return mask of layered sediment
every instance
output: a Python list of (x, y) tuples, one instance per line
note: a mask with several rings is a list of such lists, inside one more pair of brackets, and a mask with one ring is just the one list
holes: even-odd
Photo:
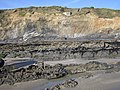
[(6, 10), (0, 10), (0, 39), (1, 41), (12, 42), (28, 42), (31, 40), (35, 41), (33, 40), (36, 38), (39, 40), (59, 40), (67, 38), (87, 38), (84, 36), (88, 36), (88, 40), (90, 34), (92, 38), (101, 38), (105, 39), (106, 38), (116, 38), (116, 35), (118, 39), (119, 38), (120, 26), (120, 12), (119, 10), (115, 10), (102, 8), (90, 8), (92, 7), (84, 8), (69, 8), (56, 6), (52, 6), (50, 7), (36, 7), (22, 8)]
[(7, 58), (17, 58), (15, 57), (23, 58), (28, 57), (35, 58), (41, 60), (56, 60), (73, 59), (81, 59), (79, 58), (90, 59), (107, 58), (116, 58), (120, 56), (120, 43), (119, 41), (111, 40), (93, 40), (91, 41), (41, 41), (37, 43), (23, 43), (8, 43), (2, 44), (0, 45), (1, 53), (5, 54)]

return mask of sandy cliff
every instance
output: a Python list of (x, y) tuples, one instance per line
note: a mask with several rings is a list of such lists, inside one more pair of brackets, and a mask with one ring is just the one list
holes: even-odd
[(26, 41), (27, 40), (30, 38), (34, 37), (45, 38), (50, 38), (67, 37), (74, 38), (83, 36), (96, 33), (110, 34), (115, 33), (119, 33), (120, 23), (120, 19), (119, 15), (120, 11), (119, 10), (103, 9), (87, 8), (77, 9), (58, 7), (31, 7), (27, 8), (23, 8), (8, 10), (0, 10), (0, 40), (15, 39)]

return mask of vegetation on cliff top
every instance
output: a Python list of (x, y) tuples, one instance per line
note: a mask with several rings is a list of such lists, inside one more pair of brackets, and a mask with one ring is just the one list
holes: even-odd
[[(32, 7), (24, 8), (10, 9), (4, 10), (0, 10), (0, 40), (17, 39), (25, 41), (31, 38), (39, 36), (40, 37), (39, 39), (47, 38), (56, 39), (56, 37), (71, 37), (71, 38), (75, 37), (79, 37), (91, 34), (102, 32), (104, 33), (104, 30), (109, 30), (106, 28), (111, 28), (111, 30), (119, 30), (120, 26), (119, 24), (120, 20), (120, 18), (117, 19), (113, 17), (120, 17), (120, 10), (115, 10), (103, 8), (95, 8), (91, 6), (92, 7), (78, 8), (70, 8), (58, 6), (42, 7), (36, 7), (30, 6)], [(109, 18), (113, 18), (111, 19), (109, 21)]]
[(103, 8), (99, 9), (95, 9), (94, 11), (99, 17), (103, 18), (107, 18), (120, 17), (120, 10), (115, 10)]
[(41, 7), (36, 7), (30, 6), (32, 7), (25, 8), (9, 9), (4, 10), (0, 10), (0, 24), (1, 22), (0, 26), (4, 27), (8, 25), (8, 24), (11, 22), (7, 20), (7, 17), (13, 13), (16, 13), (17, 12), (20, 17), (24, 17), (28, 12), (32, 14), (36, 13), (34, 12), (43, 13), (49, 13), (47, 14), (57, 13), (70, 12), (75, 15), (75, 14), (78, 15), (85, 15), (89, 13), (92, 13), (97, 16), (101, 18), (107, 18), (120, 17), (120, 10), (116, 10), (104, 8), (95, 8), (91, 6), (92, 7), (78, 8), (70, 8), (58, 6)]
[(45, 13), (58, 13), (67, 12), (71, 12), (82, 13), (84, 11), (96, 14), (97, 15), (101, 18), (107, 18), (120, 17), (120, 10), (116, 10), (104, 8), (94, 8), (93, 6), (89, 7), (81, 8), (82, 9), (78, 8), (70, 8), (58, 6), (54, 6), (44, 7), (38, 7), (30, 6), (32, 7), (24, 8), (11, 9), (5, 10), (0, 10), (0, 20), (3, 16), (3, 13), (6, 13), (4, 11), (14, 10), (14, 12), (15, 12), (19, 11), (19, 15), (21, 16), (25, 16), (26, 13), (29, 12), (32, 14), (35, 12), (37, 12), (42, 13), (40, 12)]

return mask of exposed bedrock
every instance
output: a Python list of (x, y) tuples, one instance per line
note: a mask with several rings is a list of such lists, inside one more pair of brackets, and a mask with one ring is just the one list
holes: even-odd
[[(19, 82), (23, 82), (32, 80), (41, 79), (56, 79), (62, 77), (63, 77), (69, 74), (69, 75), (72, 74), (85, 73), (86, 71), (86, 75), (83, 77), (87, 78), (93, 76), (92, 74), (87, 74), (88, 71), (105, 70), (107, 71), (105, 72), (109, 72), (113, 71), (116, 72), (120, 71), (120, 62), (114, 63), (116, 64), (111, 64), (103, 63), (95, 61), (90, 61), (92, 62), (89, 62), (85, 64), (78, 64), (74, 65), (76, 64), (67, 65), (57, 64), (53, 66), (45, 64), (42, 62), (43, 63), (39, 63), (36, 65), (30, 65), (27, 67), (17, 68), (17, 69), (11, 65), (6, 65), (1, 68), (0, 69), (0, 85), (4, 84), (8, 84), (13, 85), (15, 83)], [(63, 84), (60, 85), (63, 87), (75, 87), (77, 84), (77, 82), (73, 80), (69, 80), (71, 81), (67, 81)], [(50, 89), (53, 90), (55, 89)]]
[(8, 44), (1, 44), (0, 49), (1, 49), (1, 53), (6, 54), (6, 57), (14, 57), (12, 58), (19, 57), (27, 57), (36, 58), (42, 60), (56, 60), (71, 59), (75, 59), (80, 58), (89, 59), (106, 58), (115, 58), (120, 56), (120, 42), (118, 41), (111, 41), (113, 40), (105, 41), (99, 40), (97, 41), (43, 41), (42, 43), (42, 41), (36, 44), (35, 43), (31, 43), (27, 44), (27, 43), (18, 44), (14, 43)]
[(67, 75), (67, 71), (64, 67), (63, 65), (59, 64), (58, 64), (54, 66), (47, 65), (43, 66), (39, 65), (29, 65), (31, 66), (24, 68), (26, 67), (16, 69), (16, 68), (11, 65), (7, 65), (1, 68), (0, 69), (0, 85), (4, 84), (8, 84), (13, 85), (14, 83), (27, 81), (39, 79), (56, 79), (64, 76)]

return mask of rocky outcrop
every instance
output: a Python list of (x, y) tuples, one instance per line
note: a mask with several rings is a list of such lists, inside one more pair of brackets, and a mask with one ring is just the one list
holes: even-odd
[[(14, 83), (27, 81), (39, 79), (56, 79), (62, 77), (63, 77), (69, 74), (73, 74), (84, 73), (90, 71), (102, 70), (106, 70), (106, 73), (111, 71), (111, 70), (115, 72), (118, 71), (116, 72), (120, 71), (120, 62), (114, 63), (116, 64), (111, 64), (103, 63), (95, 61), (90, 62), (85, 64), (67, 65), (62, 66), (64, 65), (60, 64), (56, 64), (55, 66), (45, 65), (44, 64), (40, 65), (39, 66), (39, 62), (37, 65), (31, 65), (27, 67), (23, 67), (19, 68), (16, 69), (13, 65), (6, 65), (1, 68), (0, 69), (0, 85), (4, 84), (8, 84), (13, 85)], [(78, 83), (76, 81), (72, 80), (67, 80), (69, 81), (65, 81), (64, 83), (51, 88), (50, 90), (55, 90), (57, 88), (58, 90), (62, 88), (71, 87), (75, 87)], [(94, 76), (91, 74), (87, 74), (82, 77), (84, 78), (88, 78)]]
[(84, 68), (86, 68), (84, 69), (88, 71), (97, 70), (105, 70), (111, 68), (113, 68), (108, 65), (106, 64), (108, 63), (102, 63), (94, 61), (88, 63), (87, 63), (86, 63)]
[[(83, 73), (87, 71), (95, 71), (95, 70), (109, 70), (110, 69), (116, 68), (111, 65), (108, 65), (107, 63), (101, 63), (102, 62), (92, 61), (85, 64), (73, 64), (73, 65), (72, 64), (67, 66), (66, 66), (66, 68), (69, 74), (77, 74), (77, 73)], [(89, 76), (86, 76), (86, 77), (89, 77)], [(115, 65), (116, 66), (116, 64)], [(117, 67), (118, 68), (118, 67)], [(91, 75), (90, 76), (91, 76)]]
[(23, 44), (17, 43), (8, 43), (2, 44), (0, 45), (1, 53), (5, 54), (7, 58), (24, 57), (22, 58), (27, 57), (36, 58), (42, 60), (58, 60), (71, 59), (75, 59), (80, 58), (87, 59), (91, 60), (89, 59), (107, 58), (114, 58), (119, 57), (120, 53), (120, 46), (119, 41), (111, 40), (93, 40), (89, 41), (84, 40), (86, 41), (43, 41), (35, 43), (21, 43)]
[(5, 66), (4, 67), (0, 69), (0, 85), (4, 84), (8, 84), (13, 85), (14, 83), (27, 81), (39, 79), (56, 79), (64, 76), (67, 75), (67, 72), (61, 64), (58, 64), (54, 66), (46, 65), (44, 67), (42, 66), (36, 65), (38, 66), (34, 65), (30, 65), (29, 67), (25, 68), (14, 69), (16, 68), (11, 65)]
[(3, 59), (0, 59), (0, 68), (4, 66), (4, 62), (5, 63)]
[(68, 80), (67, 80), (61, 84), (56, 85), (52, 87), (49, 89), (47, 90), (60, 90), (64, 88), (73, 88), (77, 86), (78, 84), (78, 82), (76, 80), (72, 79)]

